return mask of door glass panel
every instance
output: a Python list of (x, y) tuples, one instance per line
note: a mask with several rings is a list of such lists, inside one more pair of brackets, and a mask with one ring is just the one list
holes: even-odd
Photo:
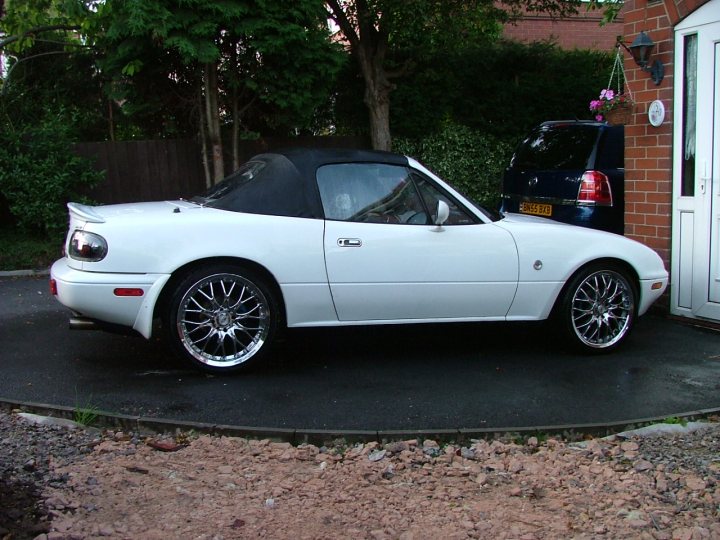
[(320, 167), (317, 172), (317, 180), (326, 219), (359, 222), (374, 223), (427, 224), (427, 216), (418, 192), (409, 176), (406, 168), (399, 166), (380, 164), (364, 163), (362, 164), (336, 164)]
[(695, 166), (696, 144), (697, 76), (697, 33), (684, 38), (685, 51), (684, 62), (683, 101), (683, 154), (681, 174), (681, 195), (690, 197), (695, 195)]
[(448, 205), (450, 212), (449, 219), (444, 223), (447, 225), (465, 225), (475, 223), (475, 220), (469, 215), (453, 201), (439, 191), (425, 179), (417, 175), (413, 175), (427, 208), (431, 215), (432, 222), (435, 223), (438, 201), (442, 200)]

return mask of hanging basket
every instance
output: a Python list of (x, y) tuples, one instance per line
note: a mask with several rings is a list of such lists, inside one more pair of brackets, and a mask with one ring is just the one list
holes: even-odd
[[(626, 125), (633, 122), (634, 106), (634, 102), (631, 90), (627, 84), (627, 80), (624, 69), (622, 54), (620, 50), (620, 45), (617, 45), (615, 59), (609, 81), (607, 87), (602, 90), (598, 98), (590, 102), (590, 110), (593, 114), (596, 120), (603, 120), (612, 125)], [(613, 79), (616, 79), (616, 85), (613, 84)]]
[(634, 107), (631, 102), (625, 102), (619, 104), (611, 110), (605, 113), (605, 121), (611, 125), (626, 125), (631, 123), (633, 119)]

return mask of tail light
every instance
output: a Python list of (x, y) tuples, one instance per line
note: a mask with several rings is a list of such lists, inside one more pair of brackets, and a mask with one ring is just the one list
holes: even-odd
[(612, 192), (609, 180), (607, 176), (601, 172), (597, 171), (586, 171), (582, 177), (577, 199), (577, 205), (613, 206), (613, 199)]
[(76, 230), (72, 234), (69, 244), (68, 255), (75, 260), (90, 262), (96, 262), (101, 260), (107, 255), (108, 249), (107, 243), (104, 238), (97, 234), (80, 230)]

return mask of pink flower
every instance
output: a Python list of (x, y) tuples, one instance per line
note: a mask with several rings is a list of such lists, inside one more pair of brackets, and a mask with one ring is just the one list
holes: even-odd
[(595, 116), (595, 120), (599, 122), (603, 121), (604, 118), (603, 115), (599, 114)]
[(600, 98), (602, 99), (606, 99), (608, 101), (612, 101), (615, 95), (614, 91), (611, 89), (603, 89), (600, 94)]

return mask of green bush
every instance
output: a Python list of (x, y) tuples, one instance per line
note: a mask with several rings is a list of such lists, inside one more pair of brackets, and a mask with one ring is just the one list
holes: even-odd
[(461, 125), (446, 122), (440, 131), (421, 139), (411, 139), (399, 138), (394, 141), (395, 151), (409, 155), (417, 159), (472, 200), (488, 208), (497, 208), (500, 198), (500, 189), (503, 171), (507, 164), (512, 152), (511, 146), (497, 138)]
[(92, 169), (90, 162), (74, 153), (72, 149), (72, 131), (78, 120), (61, 108), (54, 114), (48, 114), (34, 122), (15, 127), (9, 120), (10, 116), (2, 115), (0, 125), (0, 192), (7, 200), (10, 211), (19, 227), (29, 230), (54, 235), (67, 227), (67, 212), (65, 206), (70, 199), (82, 200), (78, 192), (83, 186), (91, 186), (102, 178), (102, 174)]
[[(539, 42), (527, 44), (501, 40), (490, 44), (460, 41), (454, 50), (439, 49), (432, 54), (419, 55), (409, 51), (395, 61), (397, 65), (411, 64), (412, 68), (405, 76), (392, 81), (398, 87), (391, 93), (390, 122), (393, 137), (417, 138), (440, 129), (447, 118), (485, 133), (517, 142), (534, 126), (543, 121), (574, 118), (591, 119), (588, 102), (595, 99), (601, 89), (606, 87), (613, 63), (614, 51), (566, 50), (551, 42)], [(335, 125), (339, 134), (367, 134), (368, 114), (363, 102), (364, 82), (357, 70), (357, 62), (348, 63), (342, 76), (338, 78), (338, 89), (335, 101)]]
[(14, 227), (0, 226), (0, 271), (10, 271), (26, 269), (46, 269), (56, 260), (60, 258), (63, 244), (62, 235), (49, 238), (44, 234), (33, 234), (18, 230)]

